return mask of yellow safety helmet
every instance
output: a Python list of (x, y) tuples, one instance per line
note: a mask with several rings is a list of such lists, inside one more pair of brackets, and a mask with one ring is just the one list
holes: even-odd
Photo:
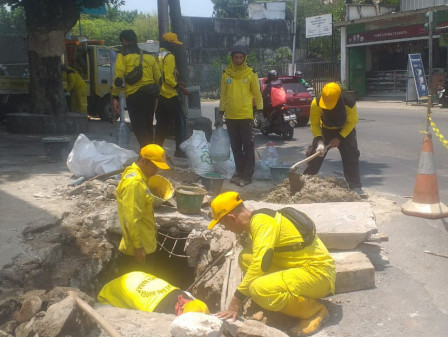
[(213, 200), (211, 204), (211, 208), (213, 215), (213, 220), (208, 224), (208, 229), (212, 229), (219, 221), (220, 219), (234, 209), (243, 202), (238, 192), (231, 191), (220, 194)]
[(184, 305), (182, 313), (193, 312), (195, 312), (209, 314), (209, 310), (207, 305), (202, 301), (197, 299), (195, 299), (188, 302)]
[(336, 83), (335, 82), (332, 82), (328, 83), (323, 87), (321, 97), (319, 101), (319, 107), (323, 108), (324, 109), (329, 110), (333, 109), (336, 105), (341, 95), (341, 90), (340, 86)]
[(156, 166), (161, 169), (166, 169), (166, 170), (170, 169), (166, 162), (166, 156), (165, 152), (163, 148), (156, 144), (151, 144), (144, 146), (140, 151), (140, 155), (141, 157), (151, 161)]

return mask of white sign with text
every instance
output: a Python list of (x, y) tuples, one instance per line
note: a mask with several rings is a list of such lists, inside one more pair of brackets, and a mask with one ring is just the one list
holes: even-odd
[(326, 14), (324, 15), (310, 17), (306, 18), (306, 38), (311, 38), (325, 36), (332, 36), (332, 14)]

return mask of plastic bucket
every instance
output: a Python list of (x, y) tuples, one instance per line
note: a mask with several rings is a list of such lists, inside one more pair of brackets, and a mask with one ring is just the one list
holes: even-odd
[(174, 189), (170, 181), (162, 176), (158, 175), (153, 175), (155, 176), (150, 177), (148, 181), (148, 185), (149, 189), (153, 195), (154, 199), (153, 204), (153, 208), (157, 208), (165, 202), (173, 198), (174, 193)]
[(69, 145), (71, 140), (67, 137), (46, 137), (41, 140), (44, 147), (45, 154), (47, 162), (57, 162), (61, 161), (65, 159), (64, 157), (68, 155)]
[(287, 164), (281, 164), (283, 165), (269, 166), (272, 180), (276, 182), (281, 182), (286, 178), (288, 177), (288, 173), (291, 165)]
[(208, 192), (204, 189), (199, 187), (193, 186), (181, 186), (176, 189), (176, 195), (177, 209), (180, 213), (187, 214), (196, 214), (200, 213), (200, 211), (204, 197)]
[(202, 184), (206, 189), (209, 192), (213, 195), (217, 195), (220, 191), (224, 180), (225, 178), (224, 176), (218, 173), (213, 172), (209, 172), (202, 175), (200, 175), (200, 180)]

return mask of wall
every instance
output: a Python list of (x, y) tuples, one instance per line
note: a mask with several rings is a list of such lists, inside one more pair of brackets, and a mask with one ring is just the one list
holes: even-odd
[(292, 48), (292, 43), (291, 22), (283, 20), (256, 20), (234, 19), (191, 17), (183, 17), (185, 35), (184, 40), (187, 56), (187, 61), (191, 64), (210, 64), (217, 59), (225, 59), (225, 55), (228, 54), (232, 46), (236, 44), (242, 44), (247, 46), (249, 52), (255, 51), (261, 60), (272, 57), (277, 48), (285, 46)]
[(446, 5), (448, 1), (444, 0), (401, 0), (400, 3), (400, 11), (407, 11), (420, 9), (427, 8), (434, 6), (439, 6)]

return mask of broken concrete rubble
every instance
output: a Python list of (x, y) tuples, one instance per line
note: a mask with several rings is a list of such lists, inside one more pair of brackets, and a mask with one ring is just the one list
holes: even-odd
[(214, 316), (208, 315), (201, 313), (189, 312), (175, 318), (171, 324), (170, 330), (172, 337), (193, 337), (197, 336), (218, 337), (221, 335), (222, 324), (222, 320)]

